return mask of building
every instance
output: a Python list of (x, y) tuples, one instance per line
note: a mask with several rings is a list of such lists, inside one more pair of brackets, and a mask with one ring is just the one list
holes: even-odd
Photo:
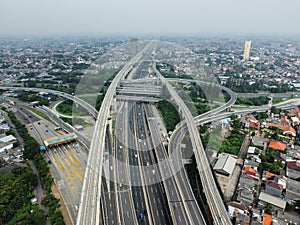
[(242, 171), (242, 173), (248, 175), (246, 176), (250, 177), (255, 180), (259, 180), (259, 175), (258, 171), (257, 171), (253, 168), (250, 166), (246, 166)]
[(0, 142), (0, 154), (3, 153), (4, 153), (8, 150), (12, 149), (13, 147), (13, 143), (8, 143)]
[(300, 178), (300, 160), (296, 160), (298, 161), (291, 161), (287, 162), (286, 167), (286, 176), (292, 179), (296, 179)]
[(251, 41), (247, 41), (245, 43), (244, 54), (243, 58), (245, 62), (246, 61), (249, 60), (250, 56), (251, 45)]
[(48, 147), (56, 146), (58, 145), (67, 143), (77, 140), (77, 135), (73, 133), (69, 133), (60, 137), (56, 136), (49, 138), (48, 138), (45, 140), (44, 141), (45, 146)]
[(277, 176), (276, 174), (271, 173), (267, 171), (263, 171), (263, 173), (262, 180), (265, 181), (273, 178)]
[(232, 173), (235, 167), (236, 163), (236, 159), (233, 157), (229, 155), (225, 154), (221, 154), (215, 165), (213, 169), (214, 169), (215, 172), (228, 176), (230, 176)]
[(286, 201), (278, 197), (276, 197), (272, 195), (265, 192), (261, 192), (259, 196), (259, 201), (260, 199), (259, 205), (263, 206), (264, 207), (268, 204), (272, 205), (274, 209), (278, 209), (283, 211), (285, 209), (286, 205)]
[(291, 117), (292, 123), (294, 126), (298, 126), (300, 123), (299, 118), (297, 117)]
[(266, 192), (275, 196), (280, 197), (282, 196), (283, 187), (282, 185), (272, 181), (268, 181), (267, 183), (266, 181), (266, 185), (265, 190)]
[(286, 147), (287, 146), (283, 143), (279, 141), (271, 140), (269, 144), (269, 148), (270, 148), (281, 151), (285, 151)]
[(286, 195), (285, 195), (287, 199), (292, 200), (300, 200), (300, 182), (292, 179), (288, 179), (287, 184), (286, 191)]
[(271, 215), (264, 213), (263, 220), (263, 225), (272, 225), (272, 215)]
[(265, 139), (263, 137), (257, 136), (253, 136), (251, 142), (252, 140), (252, 144), (256, 146), (263, 147), (264, 147)]
[(1, 138), (0, 137), (0, 142), (5, 143), (3, 144), (8, 144), (16, 142), (18, 140), (12, 135), (7, 135), (9, 136), (5, 136)]
[(258, 180), (254, 179), (246, 174), (242, 174), (240, 177), (238, 187), (239, 194), (238, 195), (238, 200), (242, 202), (244, 204), (249, 207), (253, 205), (253, 201), (255, 200), (256, 187), (257, 187), (259, 183)]
[(238, 202), (229, 202), (227, 203), (228, 207), (228, 212), (230, 217), (232, 218), (236, 218), (236, 224), (240, 224), (247, 225), (250, 223), (250, 217), (248, 213), (247, 207), (243, 204)]
[(248, 149), (247, 154), (259, 155), (260, 151), (255, 147), (253, 146), (249, 146)]
[(252, 128), (258, 130), (260, 127), (260, 123), (257, 119), (253, 117), (247, 116), (245, 119), (245, 120), (240, 121), (244, 124), (245, 128)]
[(1, 134), (5, 133), (5, 132), (10, 130), (10, 128), (8, 124), (7, 123), (4, 123), (0, 124), (0, 132)]
[(280, 129), (282, 129), (284, 135), (290, 135), (294, 137), (296, 136), (296, 132), (294, 128), (290, 126), (284, 126)]
[(290, 124), (290, 122), (287, 116), (285, 114), (283, 117), (282, 115), (281, 122), (281, 123), (287, 126), (291, 125)]

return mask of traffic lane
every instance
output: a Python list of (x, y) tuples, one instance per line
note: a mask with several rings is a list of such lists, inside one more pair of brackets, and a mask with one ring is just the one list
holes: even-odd
[[(74, 192), (68, 184), (68, 182), (65, 178), (64, 174), (62, 174), (57, 165), (57, 163), (54, 158), (51, 157), (51, 153), (47, 152), (47, 156), (51, 161), (50, 170), (56, 184), (59, 190), (68, 209), (69, 214), (73, 222), (76, 222), (77, 213), (77, 209), (79, 209), (74, 206), (77, 205), (78, 207), (80, 192), (74, 193)], [(78, 198), (75, 198), (77, 194)]]
[[(185, 210), (183, 206), (184, 203), (182, 202), (181, 197), (178, 192), (176, 183), (172, 174), (171, 173), (169, 166), (165, 162), (162, 166), (160, 163), (160, 167), (164, 170), (163, 171), (162, 177), (167, 177), (168, 179), (164, 181), (169, 198), (170, 202), (177, 202), (181, 204), (182, 205), (181, 209), (185, 211), (181, 211), (182, 216), (174, 218), (176, 224), (181, 224), (182, 222), (183, 217), (187, 223), (187, 220), (185, 216), (186, 214)], [(156, 121), (151, 119), (150, 120), (148, 119), (152, 139), (159, 141), (154, 143), (159, 143), (156, 149), (158, 149), (157, 154), (158, 159), (164, 159), (166, 156), (167, 158), (165, 149), (163, 145), (163, 140), (158, 131), (157, 126), (158, 125)], [(153, 113), (152, 108), (148, 107), (146, 107), (147, 115), (153, 118), (154, 114)], [(177, 209), (172, 206), (170, 206), (174, 208), (170, 209), (172, 210), (173, 214), (175, 214), (175, 209)], [(202, 224), (200, 220), (195, 224)], [(197, 221), (196, 217), (192, 220)], [(176, 176), (177, 174), (173, 175)]]
[[(119, 200), (121, 207), (121, 211), (122, 219), (124, 224), (135, 224), (136, 218), (131, 197), (131, 193), (130, 186), (125, 184), (129, 184), (129, 177), (127, 164), (128, 154), (127, 146), (124, 145), (124, 133), (123, 124), (127, 121), (124, 103), (122, 103), (116, 119), (116, 124), (115, 135), (116, 133), (115, 149), (116, 167), (116, 189), (120, 189), (117, 192)], [(121, 166), (121, 168), (118, 167)]]
[[(165, 204), (165, 199), (161, 193), (165, 190), (161, 190), (162, 186), (159, 185), (160, 180), (159, 179), (159, 175), (155, 175), (154, 172), (158, 170), (156, 166), (155, 169), (143, 167), (142, 166), (144, 177), (147, 183), (147, 189), (149, 197), (149, 201), (152, 209), (152, 214), (156, 224), (171, 224), (170, 217), (167, 204)], [(145, 138), (145, 140), (140, 142), (140, 146), (143, 162), (150, 162), (152, 166), (155, 162), (153, 160), (154, 157), (151, 157), (151, 149), (153, 149), (150, 142), (146, 140), (148, 131), (146, 123), (144, 119), (145, 114), (144, 113), (144, 109), (143, 104), (138, 104), (137, 111), (137, 118), (140, 129), (139, 130), (139, 138)]]
[(116, 200), (116, 194), (113, 192), (107, 192), (102, 194), (102, 198), (104, 202), (105, 207), (104, 208), (106, 209), (104, 209), (106, 213), (105, 214), (105, 218), (106, 224), (111, 224), (113, 225), (118, 224), (116, 215), (116, 211), (117, 207), (116, 208), (116, 203), (115, 198)]
[[(146, 210), (146, 206), (143, 189), (141, 185), (142, 184), (141, 180), (140, 173), (139, 171), (134, 170), (134, 168), (130, 167), (130, 183), (132, 187), (131, 189), (132, 191), (132, 196), (134, 204), (136, 215), (138, 215)], [(135, 122), (133, 109), (134, 105), (134, 102), (130, 102), (127, 109), (128, 111), (128, 117), (129, 123), (128, 130), (129, 128), (128, 136), (128, 140), (129, 146), (135, 147), (136, 149), (135, 130), (135, 126), (134, 122)], [(129, 148), (129, 165), (131, 165), (135, 166), (139, 168), (138, 158), (135, 156), (139, 154), (138, 153), (137, 151), (131, 148)], [(139, 218), (139, 224), (149, 224), (148, 220), (141, 221)]]

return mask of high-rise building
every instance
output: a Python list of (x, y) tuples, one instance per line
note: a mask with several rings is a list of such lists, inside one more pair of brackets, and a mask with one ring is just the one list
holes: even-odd
[(244, 53), (244, 57), (242, 58), (246, 61), (247, 60), (249, 60), (250, 56), (251, 45), (251, 41), (246, 41), (245, 44)]

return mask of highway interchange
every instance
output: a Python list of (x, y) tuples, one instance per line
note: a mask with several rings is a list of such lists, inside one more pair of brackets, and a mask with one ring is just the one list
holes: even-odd
[[(98, 113), (92, 106), (75, 96), (55, 91), (43, 90), (72, 100), (80, 105), (84, 106), (93, 117), (97, 118), (92, 141), (80, 136), (82, 143), (77, 143), (58, 146), (46, 152), (46, 157), (50, 159), (56, 172), (54, 177), (60, 188), (67, 188), (63, 193), (64, 201), (69, 203), (68, 210), (73, 222), (79, 225), (84, 224), (105, 224), (110, 225), (131, 224), (154, 224), (161, 225), (174, 224), (178, 225), (191, 224), (207, 224), (207, 219), (196, 200), (190, 185), (183, 163), (180, 147), (177, 143), (182, 143), (185, 134), (189, 132), (201, 180), (211, 213), (215, 224), (231, 224), (223, 202), (217, 189), (208, 160), (200, 139), (197, 126), (229, 116), (233, 113), (238, 114), (267, 110), (263, 107), (248, 109), (242, 109), (231, 112), (222, 112), (234, 105), (237, 95), (225, 87), (221, 88), (230, 95), (230, 100), (221, 106), (194, 118), (182, 100), (169, 82), (174, 80), (165, 79), (156, 68), (154, 61), (149, 60), (155, 44), (151, 42), (120, 70), (109, 87)], [(148, 74), (148, 68), (152, 68), (156, 76), (167, 88), (179, 107), (184, 120), (177, 125), (169, 140), (168, 151), (165, 147), (165, 135), (161, 127), (162, 122), (156, 109), (153, 104), (124, 98), (114, 102), (116, 90), (120, 82), (136, 63), (144, 60), (146, 63), (140, 63), (132, 79), (146, 79)], [(300, 103), (296, 100), (288, 103), (277, 105), (281, 108), (291, 108)], [(41, 138), (58, 135), (49, 128), (45, 133), (39, 132)], [(50, 117), (62, 127), (67, 126), (54, 115)], [(109, 130), (111, 117), (115, 115), (113, 130)], [(48, 114), (52, 114), (49, 109), (42, 107), (38, 109)], [(33, 89), (23, 88), (29, 91), (41, 91), (41, 89)], [(37, 127), (37, 121), (32, 121)], [(113, 110), (113, 103), (117, 111)], [(85, 150), (89, 146), (89, 153)], [(170, 160), (170, 153), (174, 154)], [(177, 79), (176, 81), (187, 81)]]

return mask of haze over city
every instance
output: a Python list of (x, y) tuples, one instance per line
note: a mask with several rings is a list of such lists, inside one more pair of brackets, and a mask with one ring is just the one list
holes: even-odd
[(144, 1), (134, 0), (121, 1), (123, 0), (104, 1), (88, 0), (66, 0), (62, 1), (56, 0), (51, 1), (23, 0), (6, 0), (1, 2), (0, 13), (0, 36), (11, 36), (15, 35), (30, 36), (45, 36), (49, 35), (53, 36), (76, 35), (80, 36), (106, 34), (133, 34), (137, 35), (148, 34), (218, 34), (222, 33), (235, 34), (271, 34), (289, 35), (300, 34), (299, 24), (300, 20), (300, 14), (297, 12), (300, 7), (300, 2), (296, 0), (283, 1), (275, 0), (254, 0), (250, 1), (230, 0), (225, 1), (217, 0), (197, 0), (175, 1), (167, 0), (163, 1), (155, 0), (148, 0)]
[(0, 4), (0, 224), (39, 225), (264, 225), (300, 225), (300, 0), (180, 0), (2, 0)]

